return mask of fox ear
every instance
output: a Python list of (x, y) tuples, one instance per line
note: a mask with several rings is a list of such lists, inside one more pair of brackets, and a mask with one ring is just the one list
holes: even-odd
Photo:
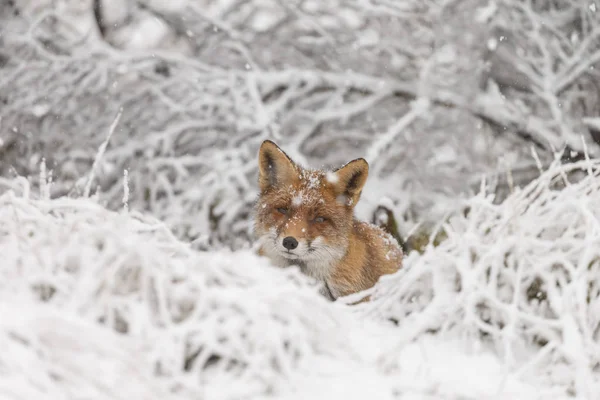
[(358, 201), (360, 197), (362, 189), (367, 180), (369, 167), (367, 162), (364, 158), (359, 158), (348, 163), (338, 169), (333, 171), (333, 176), (330, 180), (339, 199), (341, 195), (341, 201), (347, 205), (355, 205)]
[(261, 191), (265, 191), (270, 188), (292, 180), (297, 174), (297, 170), (296, 166), (290, 158), (273, 142), (269, 140), (265, 140), (262, 144), (259, 151), (259, 184)]

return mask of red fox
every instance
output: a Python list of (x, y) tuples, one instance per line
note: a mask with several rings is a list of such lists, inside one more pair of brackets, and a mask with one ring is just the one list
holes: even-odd
[(370, 288), (376, 283), (381, 275), (395, 273), (401, 266), (403, 254), (395, 239), (377, 226), (356, 220), (354, 216), (354, 208), (359, 199), (368, 175), (368, 163), (362, 158), (356, 159), (333, 171), (306, 169), (297, 164), (272, 141), (267, 140), (262, 143), (259, 153), (259, 182), (260, 194), (255, 207), (255, 234), (258, 240), (259, 254), (269, 257), (274, 264), (282, 267), (296, 265), (300, 267), (301, 271), (323, 283), (323, 294), (331, 300)]

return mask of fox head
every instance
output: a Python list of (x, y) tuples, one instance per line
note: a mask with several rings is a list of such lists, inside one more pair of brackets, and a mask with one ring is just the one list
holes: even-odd
[(341, 259), (346, 252), (354, 220), (353, 213), (368, 175), (368, 163), (362, 158), (354, 160), (335, 170), (329, 171), (306, 169), (297, 164), (273, 142), (268, 140), (263, 142), (259, 151), (259, 179), (260, 195), (256, 205), (255, 232), (260, 240), (263, 251), (272, 258), (285, 259), (290, 264), (327, 264)]

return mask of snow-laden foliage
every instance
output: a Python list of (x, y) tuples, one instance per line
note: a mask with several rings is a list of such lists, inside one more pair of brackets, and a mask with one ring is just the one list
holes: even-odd
[[(374, 291), (374, 301), (365, 307), (367, 313), (382, 318), (392, 318), (399, 323), (398, 336), (404, 344), (429, 332), (447, 333), (454, 332), (462, 337), (489, 342), (505, 362), (506, 367), (523, 377), (536, 377), (557, 390), (591, 399), (600, 392), (600, 161), (582, 161), (565, 167), (556, 163), (525, 188), (517, 190), (500, 205), (493, 204), (491, 197), (483, 193), (467, 201), (464, 214), (454, 216), (441, 226), (447, 238), (440, 246), (428, 248), (422, 256), (412, 255), (405, 260), (406, 268), (394, 275), (382, 280)], [(393, 353), (386, 357), (386, 362), (397, 362)]]
[[(580, 132), (594, 155), (599, 149), (590, 139), (597, 134), (599, 33), (600, 15), (588, 1), (460, 0), (359, 1), (193, 0), (94, 0), (14, 0), (0, 8), (0, 174), (32, 175), (44, 156), (56, 176), (53, 197), (80, 191), (78, 180), (87, 173), (119, 107), (124, 113), (107, 149), (92, 189), (100, 188), (102, 200), (113, 210), (120, 206), (122, 169), (129, 169), (132, 204), (168, 223), (179, 238), (195, 239), (199, 248), (225, 244), (238, 248), (249, 239), (249, 218), (256, 173), (256, 151), (262, 139), (276, 139), (292, 156), (315, 167), (337, 165), (365, 155), (372, 167), (361, 207), (368, 218), (384, 196), (401, 223), (399, 228), (405, 236), (416, 222), (440, 219), (481, 176), (512, 168), (516, 180), (528, 181), (532, 164), (522, 137), (534, 140), (543, 157), (566, 144), (581, 151)], [(415, 98), (421, 106), (410, 107)]]
[(318, 295), (318, 288), (295, 269), (278, 270), (248, 251), (199, 252), (177, 239), (161, 222), (133, 211), (109, 212), (91, 199), (48, 198), (44, 183), (41, 199), (30, 194), (27, 180), (0, 181), (0, 252), (2, 259), (0, 282), (0, 393), (16, 400), (36, 398), (61, 399), (191, 399), (205, 396), (212, 399), (260, 398), (397, 399), (481, 398), (506, 399), (593, 399), (600, 389), (598, 337), (599, 333), (600, 197), (600, 162), (589, 161), (567, 166), (554, 165), (526, 188), (516, 191), (500, 206), (483, 194), (468, 201), (464, 215), (454, 215), (442, 228), (448, 237), (441, 245), (407, 256), (402, 270), (381, 280), (371, 291), (373, 302), (347, 307), (353, 296), (330, 303)]
[(196, 252), (177, 240), (163, 224), (137, 214), (111, 213), (89, 200), (61, 198), (53, 201), (29, 199), (10, 191), (0, 196), (0, 252), (3, 258), (0, 273), (0, 342), (4, 350), (0, 356), (0, 393), (9, 392), (18, 399), (39, 398), (43, 395), (60, 394), (51, 398), (80, 398), (85, 392), (93, 398), (133, 398), (164, 398), (158, 393), (184, 393), (211, 388), (223, 399), (238, 393), (278, 391), (277, 384), (319, 354), (342, 359), (352, 353), (343, 340), (344, 322), (317, 292), (317, 288), (296, 270), (279, 271), (248, 252), (226, 253)]

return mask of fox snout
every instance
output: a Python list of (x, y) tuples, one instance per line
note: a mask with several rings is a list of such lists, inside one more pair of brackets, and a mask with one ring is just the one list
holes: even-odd
[(274, 236), (275, 248), (282, 256), (289, 258), (305, 258), (311, 251), (313, 240), (307, 237), (299, 236), (281, 231), (279, 235)]
[(293, 250), (297, 248), (298, 246), (298, 242), (295, 238), (291, 236), (288, 236), (283, 239), (282, 244), (287, 250)]

